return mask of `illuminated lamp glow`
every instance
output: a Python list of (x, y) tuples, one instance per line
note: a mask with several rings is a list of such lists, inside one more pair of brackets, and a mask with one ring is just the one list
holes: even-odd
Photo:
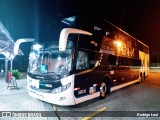
[(61, 60), (61, 57), (59, 55), (57, 59), (60, 60)]
[(10, 55), (7, 51), (5, 54), (6, 58), (9, 58)]
[(33, 48), (34, 50), (38, 50), (43, 47), (39, 44), (35, 44), (34, 46), (33, 44)]
[(12, 60), (14, 57), (14, 55), (11, 54), (10, 57)]
[(35, 60), (36, 58), (36, 57), (35, 53), (31, 53), (30, 56), (31, 59)]
[(118, 41), (114, 41), (115, 44), (119, 47), (123, 46), (122, 45), (122, 42)]

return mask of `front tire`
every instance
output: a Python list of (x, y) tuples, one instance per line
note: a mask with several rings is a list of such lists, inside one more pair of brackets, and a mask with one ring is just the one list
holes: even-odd
[(110, 92), (110, 88), (109, 84), (106, 83), (108, 82), (102, 81), (100, 87), (100, 98), (102, 99), (106, 98), (106, 97), (109, 93)]

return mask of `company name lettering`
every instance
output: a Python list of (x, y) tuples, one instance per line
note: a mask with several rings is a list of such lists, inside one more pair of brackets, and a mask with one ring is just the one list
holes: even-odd
[(134, 55), (134, 48), (130, 49), (125, 46), (121, 46), (123, 47), (118, 47), (118, 50), (119, 54), (126, 56), (133, 57)]
[(86, 93), (86, 89), (82, 90), (80, 90), (78, 91), (78, 95), (80, 95)]

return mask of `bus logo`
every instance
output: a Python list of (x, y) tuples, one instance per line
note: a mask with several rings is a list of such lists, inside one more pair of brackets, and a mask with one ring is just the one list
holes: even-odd
[(80, 95), (86, 93), (86, 89), (82, 90), (80, 90), (78, 91), (78, 95)]

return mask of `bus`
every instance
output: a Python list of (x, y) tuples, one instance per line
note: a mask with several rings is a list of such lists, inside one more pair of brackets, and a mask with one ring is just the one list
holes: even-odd
[(99, 97), (102, 99), (109, 95), (113, 91), (132, 84), (137, 83), (142, 83), (149, 74), (149, 47), (139, 40), (133, 37), (121, 29), (117, 27), (108, 21), (95, 15), (91, 14), (84, 14), (75, 16), (67, 17), (61, 20), (62, 25), (55, 36), (53, 37), (58, 39), (53, 39), (49, 42), (35, 43), (32, 45), (29, 57), (29, 62), (27, 78), (27, 86), (29, 95), (38, 99), (54, 104), (58, 105), (65, 106), (75, 105), (94, 98)]

